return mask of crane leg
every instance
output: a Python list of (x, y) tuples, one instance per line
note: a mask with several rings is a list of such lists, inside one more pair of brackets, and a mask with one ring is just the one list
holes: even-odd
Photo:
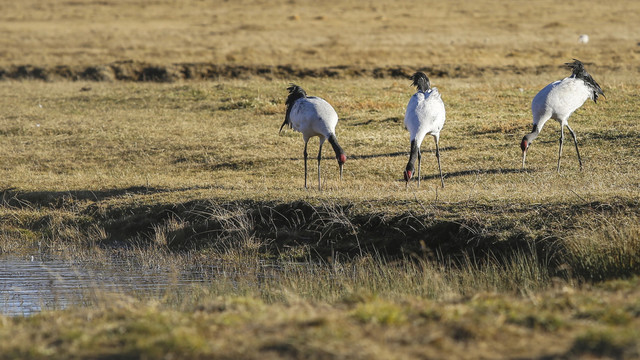
[(438, 164), (439, 171), (441, 179), (441, 185), (443, 189), (444, 187), (443, 175), (442, 173), (440, 159), (439, 145), (439, 141), (438, 138), (435, 138), (436, 152), (436, 156)]
[(563, 146), (564, 136), (564, 125), (561, 125), (561, 132), (559, 148), (558, 162), (557, 169), (558, 174), (560, 171), (560, 163)]
[(317, 161), (318, 159), (318, 189), (320, 192), (321, 188), (321, 169), (320, 165), (321, 161), (321, 156), (323, 141), (320, 141), (318, 156)]
[(418, 149), (418, 171), (417, 180), (418, 182), (417, 187), (420, 187), (421, 175), (421, 149)]
[(308, 141), (305, 141), (305, 145), (303, 154), (304, 160), (304, 180), (305, 178), (304, 185), (305, 189), (307, 189), (307, 160), (308, 156), (307, 149)]
[(569, 129), (571, 135), (572, 135), (576, 149), (578, 159), (580, 168), (580, 172), (581, 171), (583, 170), (583, 165), (581, 159), (581, 158), (578, 147), (577, 139), (575, 134), (571, 127), (567, 124), (567, 128)]

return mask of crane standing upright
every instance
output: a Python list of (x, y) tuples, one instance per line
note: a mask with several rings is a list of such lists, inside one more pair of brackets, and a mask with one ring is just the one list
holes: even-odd
[(417, 91), (410, 99), (406, 109), (404, 122), (405, 128), (409, 131), (411, 144), (410, 156), (404, 174), (404, 178), (407, 186), (415, 171), (415, 161), (418, 160), (418, 186), (420, 185), (421, 173), (421, 153), (420, 146), (425, 136), (429, 134), (434, 137), (436, 150), (436, 154), (441, 181), (441, 185), (444, 189), (444, 184), (440, 161), (439, 140), (439, 135), (444, 125), (445, 119), (445, 107), (440, 94), (437, 88), (431, 88), (429, 78), (422, 72), (417, 72), (411, 76), (412, 85), (417, 87)]
[(305, 91), (300, 87), (292, 83), (287, 89), (289, 93), (286, 103), (286, 110), (285, 119), (280, 128), (280, 132), (284, 126), (288, 125), (295, 130), (302, 133), (305, 144), (304, 149), (305, 188), (307, 188), (307, 147), (309, 139), (315, 136), (319, 136), (318, 167), (318, 190), (321, 190), (321, 170), (320, 165), (323, 144), (327, 139), (332, 146), (339, 164), (340, 178), (342, 180), (343, 165), (346, 161), (346, 156), (343, 150), (340, 146), (335, 135), (335, 130), (338, 120), (338, 116), (335, 110), (328, 102), (321, 98), (317, 97), (308, 97)]
[(561, 129), (557, 169), (558, 173), (560, 169), (560, 162), (564, 139), (564, 126), (568, 128), (574, 141), (580, 168), (583, 169), (576, 136), (574, 132), (568, 123), (568, 119), (575, 110), (582, 106), (587, 99), (592, 99), (596, 104), (599, 95), (605, 95), (598, 84), (584, 68), (584, 64), (575, 58), (573, 63), (564, 63), (573, 70), (569, 77), (551, 83), (541, 90), (534, 98), (531, 106), (533, 118), (533, 128), (531, 133), (525, 135), (521, 143), (521, 148), (523, 152), (522, 166), (524, 170), (527, 151), (533, 140), (538, 136), (547, 120), (552, 118), (560, 122)]

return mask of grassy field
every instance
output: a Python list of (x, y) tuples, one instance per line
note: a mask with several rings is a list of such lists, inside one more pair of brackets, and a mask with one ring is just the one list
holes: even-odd
[[(78, 307), (21, 318), (0, 317), (0, 359), (25, 358), (392, 358), (639, 358), (640, 156), (635, 144), (640, 135), (638, 90), (638, 4), (626, 2), (481, 2), (413, 3), (269, 2), (205, 2), (24, 1), (4, 5), (0, 15), (0, 191), (0, 254), (24, 255), (39, 251), (76, 259), (107, 262), (114, 254), (144, 265), (173, 268), (216, 267), (209, 282), (185, 292), (168, 290), (160, 299), (92, 291)], [(575, 57), (582, 60), (608, 96), (597, 104), (588, 102), (569, 119), (578, 136), (585, 171), (580, 172), (573, 145), (565, 145), (561, 173), (556, 172), (559, 124), (549, 122), (527, 154), (527, 171), (521, 171), (520, 139), (531, 128), (530, 100), (543, 86), (570, 73), (561, 65)], [(289, 129), (278, 134), (290, 81), (329, 101), (340, 115), (336, 134), (347, 155), (343, 182), (329, 146), (323, 151), (323, 192), (316, 191), (316, 138), (310, 142), (310, 188), (303, 188), (302, 136)], [(444, 96), (448, 118), (440, 139), (445, 188), (440, 188), (432, 138), (424, 139), (421, 188), (412, 182), (407, 190), (402, 177), (410, 145), (401, 120), (412, 89), (405, 75), (423, 68)], [(576, 42), (583, 32), (592, 38), (585, 46)]]
[[(405, 1), (390, 3), (379, 0), (346, 3), (334, 0), (319, 2), (305, 0), (264, 2), (257, 0), (231, 2), (188, 0), (177, 3), (171, 0), (149, 2), (143, 0), (121, 1), (85, 0), (77, 1), (56, 0), (48, 1), (26, 0), (4, 5), (0, 15), (1, 49), (0, 66), (19, 65), (97, 65), (125, 60), (132, 60), (158, 64), (203, 62), (251, 65), (291, 65), (309, 67), (344, 65), (359, 65), (363, 67), (408, 65), (413, 67), (446, 64), (496, 67), (556, 65), (574, 57), (608, 67), (634, 67), (640, 57), (636, 24), (640, 22), (640, 4), (626, 1), (571, 1), (501, 2), (488, 0), (472, 2), (461, 0), (444, 3), (430, 0), (419, 3)], [(577, 43), (578, 36), (585, 33), (591, 37), (587, 47)]]

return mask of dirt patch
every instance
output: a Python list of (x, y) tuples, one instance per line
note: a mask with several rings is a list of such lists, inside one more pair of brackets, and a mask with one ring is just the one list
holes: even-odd
[(562, 67), (546, 65), (531, 67), (506, 66), (500, 67), (486, 67), (469, 64), (445, 64), (419, 68), (404, 66), (372, 67), (369, 68), (349, 65), (314, 68), (305, 68), (289, 65), (235, 65), (208, 63), (184, 63), (161, 65), (133, 61), (129, 60), (94, 66), (65, 66), (44, 67), (32, 65), (17, 65), (0, 68), (0, 80), (15, 79), (34, 79), (48, 81), (62, 80), (109, 81), (133, 81), (170, 82), (181, 80), (247, 79), (255, 77), (270, 79), (315, 78), (349, 78), (360, 77), (383, 78), (406, 78), (416, 71), (423, 71), (432, 76), (442, 78), (461, 78), (493, 76), (504, 74), (543, 73)]

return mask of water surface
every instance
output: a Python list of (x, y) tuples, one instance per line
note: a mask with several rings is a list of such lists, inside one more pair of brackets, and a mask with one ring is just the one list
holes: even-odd
[(0, 258), (0, 314), (15, 316), (27, 316), (45, 310), (61, 309), (73, 304), (81, 304), (88, 295), (97, 290), (120, 293), (132, 293), (145, 296), (158, 296), (164, 289), (186, 286), (203, 280), (194, 273), (177, 274), (167, 269), (131, 265), (115, 260), (106, 264), (58, 259), (54, 257), (29, 256), (20, 257), (4, 256)]

